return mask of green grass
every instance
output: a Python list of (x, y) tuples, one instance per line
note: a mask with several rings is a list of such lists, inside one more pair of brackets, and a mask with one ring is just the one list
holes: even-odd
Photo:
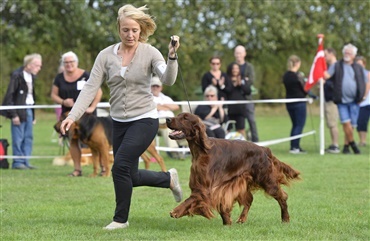
[[(125, 230), (105, 231), (101, 229), (111, 221), (114, 210), (114, 194), (112, 178), (89, 178), (88, 174), (92, 173), (92, 166), (83, 167), (83, 178), (71, 178), (66, 175), (73, 170), (71, 166), (52, 166), (52, 159), (35, 159), (30, 162), (39, 169), (22, 171), (9, 169), (0, 171), (1, 203), (0, 211), (1, 217), (0, 240), (369, 240), (369, 150), (363, 147), (361, 155), (325, 154), (319, 155), (319, 140), (318, 136), (309, 136), (302, 139), (302, 147), (310, 153), (306, 155), (288, 155), (289, 142), (271, 146), (272, 151), (281, 160), (291, 165), (302, 172), (302, 180), (285, 189), (289, 196), (288, 203), (291, 220), (290, 224), (282, 224), (280, 218), (280, 209), (276, 201), (261, 192), (257, 192), (246, 223), (224, 227), (219, 216), (211, 220), (198, 216), (181, 218), (177, 220), (170, 218), (169, 213), (177, 205), (168, 189), (141, 187), (134, 189), (129, 220), (131, 226)], [(261, 141), (289, 136), (290, 122), (285, 110), (278, 110), (257, 109), (257, 123)], [(34, 128), (34, 155), (58, 155), (61, 151), (57, 144), (51, 142), (52, 128), (55, 116), (50, 114), (38, 115), (38, 121)], [(188, 197), (190, 193), (188, 186), (190, 159), (182, 161), (168, 159), (163, 152), (167, 168), (177, 167), (184, 192), (184, 197)], [(318, 128), (318, 118), (316, 114), (311, 121), (308, 117), (305, 132)], [(1, 137), (10, 139), (9, 122), (2, 119)], [(232, 217), (236, 219), (241, 210), (236, 204)], [(152, 164), (151, 169), (160, 171), (158, 164)], [(341, 135), (340, 140), (344, 139), (340, 128)]]

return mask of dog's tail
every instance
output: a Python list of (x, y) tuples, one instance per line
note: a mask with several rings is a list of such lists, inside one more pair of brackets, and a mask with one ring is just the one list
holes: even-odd
[(267, 155), (270, 160), (272, 160), (273, 164), (278, 171), (279, 175), (280, 173), (279, 182), (282, 184), (289, 186), (289, 183), (294, 180), (301, 180), (300, 176), (300, 172), (294, 169), (294, 168), (287, 164), (283, 162), (282, 162), (272, 154), (270, 149), (268, 148), (266, 148)]

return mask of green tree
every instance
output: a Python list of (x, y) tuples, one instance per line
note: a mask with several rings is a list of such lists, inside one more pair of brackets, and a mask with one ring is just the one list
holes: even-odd
[[(248, 53), (247, 60), (256, 67), (256, 84), (260, 94), (255, 98), (280, 98), (285, 96), (281, 78), (286, 69), (286, 60), (292, 53), (302, 58), (302, 71), (307, 74), (310, 69), (317, 46), (317, 33), (325, 34), (325, 46), (334, 48), (340, 53), (344, 44), (351, 42), (359, 48), (359, 53), (369, 59), (370, 27), (370, 4), (368, 0), (352, 1), (335, 0), (283, 1), (274, 0), (264, 1), (196, 0), (169, 1), (165, 0), (155, 1), (144, 0), (134, 3), (135, 7), (147, 4), (150, 14), (156, 18), (157, 30), (148, 42), (160, 50), (163, 54), (167, 56), (170, 37), (174, 33), (181, 37), (181, 46), (178, 53), (181, 72), (175, 85), (170, 88), (165, 87), (165, 92), (177, 100), (186, 100), (185, 90), (180, 79), (183, 79), (191, 100), (197, 99), (202, 75), (209, 70), (208, 58), (218, 54), (224, 62), (222, 68), (225, 72), (228, 64), (233, 61), (233, 48), (239, 44), (246, 46)], [(123, 3), (117, 0), (106, 1), (100, 0), (60, 0), (56, 1), (20, 0), (3, 0), (0, 4), (1, 19), (0, 26), (0, 97), (2, 98), (8, 84), (10, 72), (22, 64), (24, 55), (34, 52), (42, 53), (44, 63), (37, 80), (38, 103), (51, 103), (49, 96), (53, 78), (55, 77), (61, 54), (72, 49), (80, 58), (80, 67), (90, 70), (99, 51), (109, 45), (119, 41), (116, 25), (117, 12)], [(109, 93), (104, 85), (104, 101), (108, 101)]]

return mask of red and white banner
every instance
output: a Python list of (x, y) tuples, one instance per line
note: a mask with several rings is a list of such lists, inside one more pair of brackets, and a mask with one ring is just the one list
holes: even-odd
[(327, 69), (324, 50), (323, 41), (324, 35), (320, 34), (318, 36), (319, 40), (319, 44), (316, 55), (313, 62), (307, 81), (305, 85), (305, 91), (309, 91), (320, 79), (324, 77), (324, 73)]

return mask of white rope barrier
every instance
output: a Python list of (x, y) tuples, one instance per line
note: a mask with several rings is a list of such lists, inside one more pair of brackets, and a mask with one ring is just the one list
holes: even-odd
[[(230, 100), (224, 101), (191, 101), (187, 102), (187, 101), (164, 102), (162, 103), (164, 104), (174, 104), (181, 105), (181, 106), (190, 104), (191, 105), (203, 105), (222, 104), (229, 105), (236, 104), (259, 103), (286, 103), (301, 102), (305, 102), (312, 103), (314, 99), (310, 98), (296, 98), (292, 99), (276, 99), (256, 100), (252, 100), (234, 101)], [(13, 106), (0, 106), (0, 110), (23, 109), (52, 109), (59, 108), (62, 106), (60, 105), (17, 105)], [(101, 102), (96, 106), (99, 108), (109, 108), (110, 106), (111, 105), (107, 102)]]
[[(236, 104), (259, 103), (283, 103), (304, 102), (313, 103), (313, 98), (296, 98), (294, 99), (278, 99), (256, 100), (234, 101), (227, 100), (229, 101), (181, 101), (169, 102), (167, 103), (175, 104), (183, 106), (190, 105), (209, 105), (218, 104), (231, 105)], [(306, 133), (290, 137), (271, 140), (260, 142), (254, 143), (260, 146), (268, 146), (273, 145), (292, 140), (311, 135), (316, 133), (316, 131), (311, 131)], [(21, 109), (30, 109), (28, 108), (37, 109), (46, 109), (51, 108), (53, 109), (62, 107), (60, 105), (19, 105), (15, 106), (0, 106), (0, 110)], [(168, 147), (156, 146), (157, 151), (176, 152), (188, 152), (191, 150), (187, 147), (177, 148), (172, 148)], [(46, 159), (58, 157), (59, 156), (24, 156), (0, 155), (0, 158), (16, 158), (39, 159)], [(96, 106), (99, 108), (109, 108), (110, 104), (107, 102), (101, 102)], [(92, 154), (82, 154), (82, 156), (92, 156)], [(166, 104), (167, 102), (162, 103)]]
[[(254, 143), (260, 146), (269, 146), (296, 139), (304, 137), (310, 135), (315, 134), (316, 131), (312, 131), (298, 135), (286, 138), (283, 138), (272, 140), (261, 142)], [(0, 158), (10, 158), (39, 159), (46, 159), (58, 157), (59, 156), (20, 156), (4, 155), (0, 155)], [(190, 150), (188, 147), (174, 148), (166, 147), (156, 146), (156, 150), (158, 151), (175, 152), (190, 152)], [(92, 156), (91, 152), (90, 154), (83, 154), (80, 156)], [(110, 155), (114, 152), (110, 151)]]

